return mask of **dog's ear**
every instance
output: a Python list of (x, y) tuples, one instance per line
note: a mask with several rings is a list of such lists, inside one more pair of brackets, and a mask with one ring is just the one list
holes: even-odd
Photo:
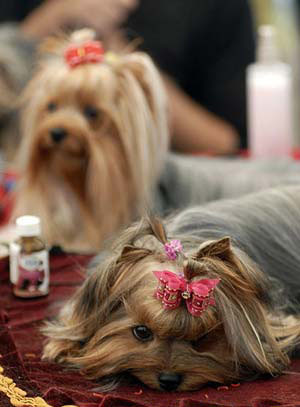
[[(127, 69), (135, 79), (138, 83), (150, 107), (153, 114), (155, 114), (157, 96), (155, 95), (154, 80), (156, 83), (161, 82), (159, 73), (152, 60), (145, 54), (136, 52), (131, 54), (124, 58), (123, 68)], [(159, 83), (159, 88), (163, 88), (162, 83)]]
[[(189, 264), (190, 269), (195, 273), (191, 276), (205, 274), (212, 278), (220, 278), (220, 283), (215, 290), (215, 298), (218, 317), (224, 329), (228, 345), (231, 350), (233, 360), (238, 370), (242, 370), (241, 366), (247, 366), (248, 372), (244, 371), (244, 375), (256, 372), (274, 374), (279, 374), (289, 361), (284, 348), (294, 341), (293, 333), (295, 329), (294, 321), (284, 320), (284, 315), (271, 315), (268, 299), (268, 293), (271, 287), (267, 278), (253, 261), (243, 251), (236, 247), (231, 247), (231, 242), (229, 236), (219, 240), (209, 242), (200, 247), (196, 256), (192, 256), (196, 263)], [(286, 337), (282, 338), (282, 331), (286, 332)]]
[(204, 265), (205, 259), (217, 260), (226, 261), (233, 264), (235, 263), (235, 257), (233, 254), (231, 246), (231, 238), (227, 236), (220, 239), (204, 242), (200, 247), (196, 253), (188, 257), (184, 262), (184, 271), (185, 277), (189, 280), (198, 275), (200, 275), (206, 272), (206, 268)]
[(225, 260), (232, 256), (231, 241), (230, 237), (226, 236), (218, 240), (207, 242), (202, 246), (200, 248), (196, 254), (196, 256), (195, 256), (197, 260), (201, 259), (204, 257), (213, 257), (218, 258), (221, 260)]
[(140, 260), (144, 258), (148, 255), (151, 254), (151, 251), (147, 249), (141, 248), (139, 248), (133, 245), (125, 245), (120, 256), (118, 260), (118, 263), (131, 261), (134, 259), (135, 262)]
[[(167, 124), (167, 101), (165, 87), (160, 73), (154, 62), (146, 53), (138, 52), (135, 52), (121, 57), (120, 62), (116, 68), (123, 80), (123, 86), (127, 96), (131, 95), (134, 96), (134, 90), (137, 84), (142, 93), (141, 95), (135, 94), (135, 97), (139, 97), (139, 103), (143, 103), (142, 100), (146, 101), (153, 118), (162, 122), (165, 127)], [(165, 136), (161, 132), (160, 137)]]
[(125, 139), (122, 144), (128, 164), (128, 171), (131, 175), (133, 191), (135, 190), (140, 202), (139, 211), (144, 206), (148, 206), (149, 196), (154, 181), (160, 173), (164, 164), (169, 142), (169, 130), (167, 116), (167, 107), (165, 90), (158, 70), (155, 66), (150, 57), (142, 53), (136, 52), (129, 55), (119, 56), (119, 61), (112, 65), (112, 69), (115, 75), (117, 84), (114, 98), (115, 108), (118, 113), (118, 125), (120, 137)]
[[(218, 275), (221, 281), (216, 289), (215, 298), (217, 306), (219, 319), (223, 326), (229, 347), (232, 353), (232, 358), (238, 371), (246, 377), (259, 373), (277, 375), (288, 365), (289, 361), (286, 350), (294, 343), (296, 328), (295, 321), (285, 318), (283, 314), (271, 314), (266, 298), (270, 288), (264, 276), (254, 263), (247, 259), (239, 258), (234, 254), (230, 262), (224, 262), (223, 270), (218, 269)], [(244, 372), (242, 367), (246, 366), (247, 368)]]

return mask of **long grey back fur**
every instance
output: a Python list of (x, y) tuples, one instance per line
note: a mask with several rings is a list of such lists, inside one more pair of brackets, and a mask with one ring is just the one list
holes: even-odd
[(195, 157), (181, 155), (172, 153), (167, 156), (165, 167), (162, 173), (155, 196), (154, 205), (154, 209), (156, 213), (165, 214), (175, 209), (181, 209), (191, 205), (197, 205), (224, 198), (231, 198), (238, 197), (253, 192), (280, 185), (300, 185), (300, 162), (288, 158), (260, 159), (254, 160), (250, 159)]
[(199, 244), (207, 240), (230, 236), (234, 247), (241, 249), (253, 260), (258, 264), (262, 271), (279, 280), (285, 287), (284, 300), (288, 299), (294, 303), (300, 305), (300, 186), (288, 186), (275, 188), (247, 195), (238, 199), (221, 200), (203, 206), (193, 207), (185, 210), (170, 218), (166, 225), (169, 234), (178, 237), (187, 235), (192, 236), (195, 243)]

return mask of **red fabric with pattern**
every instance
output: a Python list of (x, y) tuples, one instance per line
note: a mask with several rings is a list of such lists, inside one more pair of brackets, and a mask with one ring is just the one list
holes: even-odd
[[(49, 296), (43, 298), (27, 300), (17, 298), (13, 296), (9, 282), (9, 276), (7, 268), (7, 262), (2, 262), (0, 274), (0, 364), (4, 369), (4, 375), (13, 379), (17, 386), (26, 391), (30, 397), (42, 396), (52, 407), (60, 407), (66, 405), (75, 405), (79, 407), (139, 407), (143, 406), (160, 407), (270, 407), (280, 406), (300, 407), (300, 360), (295, 360), (291, 367), (293, 374), (267, 380), (259, 380), (249, 383), (244, 383), (237, 387), (219, 388), (207, 387), (197, 392), (175, 393), (168, 393), (151, 390), (137, 383), (121, 387), (117, 390), (108, 394), (101, 394), (94, 390), (96, 383), (85, 379), (77, 372), (71, 372), (66, 370), (61, 366), (40, 361), (43, 338), (39, 332), (39, 328), (44, 318), (56, 315), (63, 301), (67, 299), (82, 281), (84, 277), (84, 266), (89, 260), (88, 256), (60, 255), (51, 258), (51, 269), (50, 292)], [(0, 407), (11, 407), (9, 400), (0, 390)]]

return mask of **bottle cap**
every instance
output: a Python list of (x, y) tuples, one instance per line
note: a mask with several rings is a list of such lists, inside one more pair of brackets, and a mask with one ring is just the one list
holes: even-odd
[(17, 232), (20, 237), (25, 237), (36, 236), (40, 235), (41, 232), (41, 228), (40, 221), (39, 217), (26, 215), (27, 216), (22, 216), (17, 218), (16, 220)]

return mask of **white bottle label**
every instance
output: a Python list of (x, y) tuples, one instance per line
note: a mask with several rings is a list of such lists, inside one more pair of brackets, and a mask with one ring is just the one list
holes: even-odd
[(15, 294), (24, 297), (35, 297), (48, 294), (49, 290), (49, 258), (47, 249), (29, 254), (20, 253), (20, 246), (13, 242), (10, 247), (10, 279), (14, 286), (14, 290)]

